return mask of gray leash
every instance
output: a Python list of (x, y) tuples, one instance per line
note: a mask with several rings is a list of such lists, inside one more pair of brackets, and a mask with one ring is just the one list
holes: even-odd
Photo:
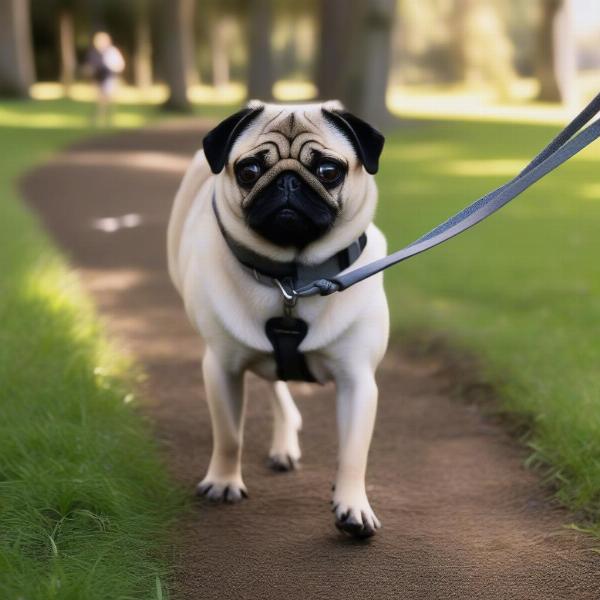
[(532, 185), (589, 145), (600, 136), (600, 119), (581, 131), (584, 126), (600, 112), (600, 93), (528, 164), (525, 169), (509, 182), (483, 196), (429, 232), (397, 252), (341, 275), (328, 279), (318, 279), (292, 292), (294, 296), (301, 297), (317, 295), (327, 295), (344, 290), (351, 286), (372, 276), (381, 271), (430, 249), (458, 235), (482, 221), (500, 209)]

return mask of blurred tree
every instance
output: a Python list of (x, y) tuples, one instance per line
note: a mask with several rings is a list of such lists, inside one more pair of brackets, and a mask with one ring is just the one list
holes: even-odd
[(272, 8), (271, 0), (248, 0), (247, 4), (248, 10), (248, 34), (249, 56), (248, 60), (247, 93), (249, 99), (271, 100), (273, 96), (274, 75), (273, 68), (273, 60), (271, 47), (272, 23)]
[(363, 15), (360, 22), (359, 39), (355, 49), (354, 59), (351, 64), (346, 101), (349, 110), (353, 111), (368, 121), (382, 128), (387, 124), (391, 117), (386, 105), (386, 98), (391, 62), (391, 35), (394, 25), (397, 0), (363, 0)]
[(28, 0), (0, 0), (0, 95), (6, 96), (29, 97), (29, 87), (34, 83), (35, 73), (33, 59), (31, 32), (30, 9)]
[(349, 110), (381, 128), (391, 119), (385, 102), (391, 61), (391, 34), (395, 19), (397, 0), (321, 0), (321, 17), (320, 48), (317, 80), (320, 97), (324, 99), (336, 98), (341, 100)]
[(281, 0), (274, 5), (274, 24), (272, 36), (273, 67), (275, 80), (293, 80), (304, 82), (314, 80), (315, 45), (315, 15), (317, 4), (314, 0), (304, 0), (300, 3), (291, 3), (286, 0)]
[(541, 5), (541, 15), (537, 38), (538, 42), (537, 51), (537, 76), (540, 86), (538, 95), (538, 99), (545, 101), (561, 101), (561, 95), (556, 74), (555, 64), (554, 33), (555, 20), (560, 10), (562, 4), (562, 0), (542, 0)]
[(197, 12), (195, 27), (197, 39), (197, 61), (202, 79), (210, 82), (217, 87), (222, 87), (229, 84), (233, 80), (246, 82), (248, 71), (248, 7), (247, 0), (202, 0), (202, 10)]
[(538, 100), (562, 102), (569, 104), (577, 102), (578, 98), (576, 83), (576, 48), (572, 17), (573, 8), (571, 0), (541, 0), (541, 13), (537, 39), (537, 66), (536, 71), (539, 85)]
[(195, 65), (195, 51), (194, 18), (195, 0), (170, 0), (161, 2), (163, 13), (162, 18), (161, 45), (163, 73), (170, 90), (168, 98), (164, 107), (171, 110), (184, 111), (192, 110), (188, 97), (188, 89), (197, 79), (197, 73)]
[(212, 79), (213, 87), (222, 88), (229, 84), (230, 76), (229, 49), (231, 44), (232, 32), (231, 21), (227, 16), (215, 15), (210, 33)]
[(358, 26), (358, 16), (355, 10), (360, 1), (352, 0), (320, 0), (318, 12), (319, 34), (319, 47), (315, 80), (321, 100), (337, 99), (344, 100), (346, 96), (346, 86), (351, 50), (350, 40), (356, 37)]
[(64, 88), (65, 94), (68, 94), (70, 88), (76, 77), (77, 62), (75, 40), (75, 28), (72, 2), (62, 2), (58, 12), (58, 25), (60, 56), (60, 80)]
[(514, 79), (512, 43), (507, 34), (505, 23), (500, 14), (496, 3), (489, 0), (455, 0), (455, 13), (453, 33), (453, 52), (457, 66), (457, 71), (461, 79), (472, 85), (491, 84), (501, 98), (506, 99), (511, 96), (511, 85)]
[(134, 37), (133, 69), (134, 75), (134, 84), (143, 90), (147, 90), (152, 84), (152, 44), (151, 40), (150, 5), (151, 0), (136, 0), (135, 7), (134, 28), (135, 26)]
[(98, 31), (107, 29), (105, 13), (106, 4), (105, 0), (84, 0), (87, 7), (87, 11), (89, 16), (91, 32), (92, 34)]
[(216, 21), (211, 29), (211, 54), (212, 82), (213, 86), (218, 89), (226, 86), (229, 82), (229, 63), (227, 49), (227, 40), (226, 38), (227, 24), (222, 18)]

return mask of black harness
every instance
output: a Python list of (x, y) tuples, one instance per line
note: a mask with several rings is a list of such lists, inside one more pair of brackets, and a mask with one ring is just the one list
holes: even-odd
[(216, 199), (213, 194), (212, 202), (213, 210), (222, 235), (232, 253), (241, 265), (260, 283), (278, 288), (283, 298), (283, 316), (270, 318), (265, 325), (265, 332), (273, 348), (273, 356), (276, 363), (278, 379), (311, 382), (317, 381), (309, 370), (304, 353), (299, 351), (299, 346), (308, 333), (308, 326), (305, 321), (293, 316), (293, 311), (297, 298), (293, 292), (317, 279), (328, 279), (337, 275), (350, 266), (359, 258), (367, 243), (367, 237), (364, 233), (349, 245), (318, 265), (307, 265), (297, 262), (279, 262), (258, 254), (233, 239), (225, 229), (221, 220), (216, 203)]

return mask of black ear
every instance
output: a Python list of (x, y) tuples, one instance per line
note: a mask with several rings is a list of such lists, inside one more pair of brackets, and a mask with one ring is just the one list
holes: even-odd
[(334, 125), (345, 134), (368, 173), (375, 174), (378, 170), (379, 162), (379, 158), (383, 149), (385, 139), (383, 135), (369, 124), (349, 112), (339, 111), (330, 111), (322, 108), (323, 115)]
[(213, 173), (217, 174), (223, 169), (227, 162), (230, 150), (239, 136), (248, 125), (263, 111), (264, 107), (260, 106), (252, 108), (245, 108), (232, 115), (223, 121), (208, 133), (203, 140), (203, 147), (205, 155)]

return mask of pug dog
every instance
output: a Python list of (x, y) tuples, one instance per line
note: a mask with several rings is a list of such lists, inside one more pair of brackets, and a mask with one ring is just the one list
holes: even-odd
[(378, 394), (374, 373), (387, 349), (389, 322), (388, 309), (381, 272), (340, 293), (299, 297), (293, 287), (304, 284), (300, 279), (357, 268), (386, 255), (386, 239), (372, 222), (377, 202), (375, 175), (385, 138), (373, 127), (345, 110), (338, 101), (293, 106), (253, 102), (211, 130), (186, 173), (175, 198), (168, 229), (168, 263), (171, 279), (181, 296), (188, 318), (206, 342), (202, 368), (213, 433), (213, 449), (207, 473), (196, 492), (214, 501), (235, 502), (248, 497), (241, 464), (244, 414), (244, 375), (247, 370), (273, 383), (273, 432), (269, 455), (271, 468), (282, 471), (293, 469), (301, 458), (298, 434), (303, 421), (284, 380), (335, 381), (339, 451), (332, 503), (337, 528), (356, 537), (371, 537), (381, 525), (367, 498), (365, 478), (369, 448), (374, 427)]

